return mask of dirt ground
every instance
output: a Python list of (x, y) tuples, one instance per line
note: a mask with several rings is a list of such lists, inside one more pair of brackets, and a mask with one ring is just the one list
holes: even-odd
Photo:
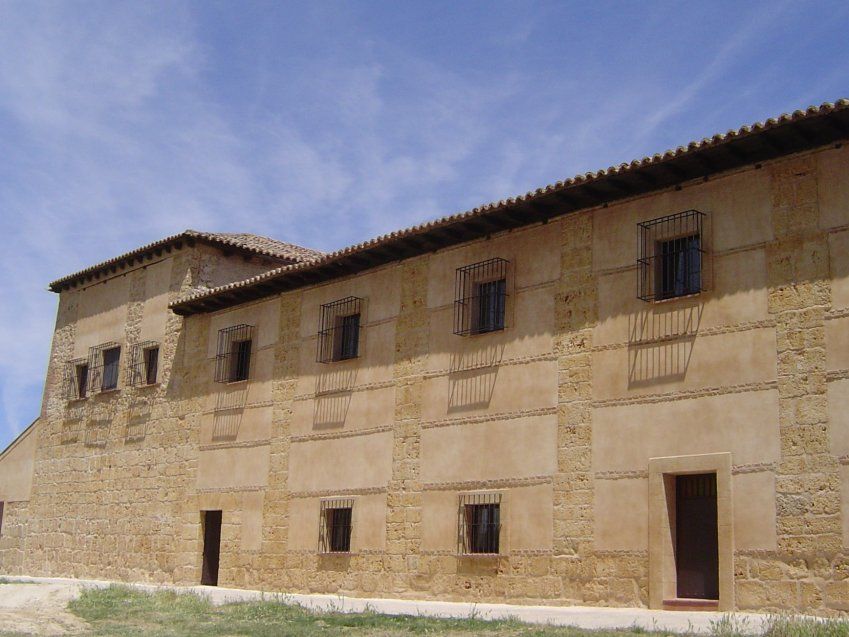
[(0, 582), (0, 634), (15, 633), (46, 635), (63, 635), (79, 633), (87, 629), (88, 625), (67, 610), (67, 603), (79, 594), (81, 586), (64, 584), (24, 583)]

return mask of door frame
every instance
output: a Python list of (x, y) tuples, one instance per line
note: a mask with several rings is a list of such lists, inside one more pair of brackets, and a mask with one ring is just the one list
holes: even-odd
[(715, 473), (717, 485), (717, 513), (719, 597), (718, 610), (733, 611), (735, 606), (733, 555), (733, 512), (731, 471), (732, 465), (731, 453), (716, 453), (695, 455), (654, 458), (649, 459), (649, 606), (653, 609), (664, 609), (664, 600), (677, 600), (677, 587), (675, 515), (676, 508), (675, 477), (679, 475)]

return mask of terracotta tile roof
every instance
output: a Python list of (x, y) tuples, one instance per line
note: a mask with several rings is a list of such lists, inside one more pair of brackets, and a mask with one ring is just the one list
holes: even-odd
[(269, 237), (247, 233), (202, 233), (188, 229), (187, 233), (192, 233), (197, 236), (205, 236), (209, 238), (257, 252), (257, 253), (300, 262), (311, 260), (324, 255), (323, 252), (297, 245), (280, 241)]
[(572, 177), (521, 195), (390, 233), (319, 257), (308, 262), (285, 265), (242, 281), (190, 293), (170, 305), (178, 314), (212, 311), (282, 291), (352, 274), (384, 263), (413, 256), (503, 230), (539, 222), (576, 210), (603, 205), (609, 202), (669, 187), (698, 177), (702, 177), (849, 138), (849, 98), (785, 114), (626, 163)]
[(80, 281), (94, 278), (104, 273), (117, 271), (118, 268), (150, 255), (180, 247), (185, 243), (202, 242), (224, 248), (233, 248), (244, 252), (266, 257), (278, 264), (289, 264), (303, 262), (323, 256), (322, 252), (258, 235), (247, 233), (218, 233), (204, 232), (188, 229), (181, 233), (173, 235), (146, 245), (61, 278), (49, 284), (49, 289), (58, 292)]

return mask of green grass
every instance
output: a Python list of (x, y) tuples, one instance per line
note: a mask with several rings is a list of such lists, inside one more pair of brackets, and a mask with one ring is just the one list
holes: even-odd
[[(188, 637), (227, 636), (261, 637), (331, 635), (390, 637), (418, 635), (437, 635), (443, 637), (470, 637), (474, 635), (488, 635), (494, 637), (630, 637), (650, 635), (658, 637), (667, 633), (649, 631), (638, 627), (628, 629), (601, 631), (524, 624), (515, 620), (485, 621), (475, 617), (460, 619), (440, 619), (417, 616), (392, 616), (373, 613), (314, 612), (292, 603), (287, 603), (285, 596), (259, 601), (214, 606), (204, 598), (193, 594), (164, 591), (148, 592), (121, 585), (114, 585), (107, 588), (85, 589), (80, 597), (69, 604), (69, 610), (90, 624), (90, 635), (138, 637)], [(788, 616), (769, 617), (763, 637), (849, 637), (849, 620), (818, 620)], [(729, 615), (712, 624), (712, 637), (740, 637), (752, 633), (745, 621)]]
[(514, 620), (486, 621), (472, 617), (463, 619), (440, 619), (417, 616), (394, 616), (372, 613), (313, 612), (281, 599), (228, 604), (215, 606), (197, 595), (167, 591), (147, 592), (118, 585), (100, 589), (86, 589), (79, 598), (69, 603), (69, 610), (90, 624), (94, 635), (159, 637), (240, 636), (261, 637), (329, 635), (365, 635), (381, 637), (397, 637), (413, 635), (432, 635), (462, 637), (477, 635), (491, 635), (495, 637), (628, 637), (648, 633), (642, 629), (597, 632), (568, 628), (529, 625)]

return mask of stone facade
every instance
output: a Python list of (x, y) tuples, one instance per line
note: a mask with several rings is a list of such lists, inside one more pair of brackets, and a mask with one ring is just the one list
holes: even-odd
[[(0, 495), (8, 499), (0, 542), (0, 572), (194, 584), (200, 582), (204, 511), (223, 510), (219, 584), (268, 590), (527, 603), (662, 606), (676, 596), (668, 477), (702, 471), (717, 474), (720, 608), (807, 611), (828, 614), (849, 610), (849, 279), (849, 149), (831, 146), (574, 214), (222, 310), (180, 318), (166, 307), (187, 290), (234, 278), (253, 267), (207, 247), (184, 248), (151, 265), (120, 271), (106, 281), (62, 292), (41, 419), (32, 429), (32, 484), (3, 494), (5, 452), (0, 459)], [(636, 298), (636, 223), (690, 208), (707, 213), (710, 288), (697, 295), (650, 304)], [(117, 341), (126, 346), (149, 338), (161, 343), (160, 383), (69, 400), (63, 388), (65, 364), (98, 343)], [(464, 337), (452, 333), (456, 268), (494, 257), (509, 261), (506, 330)], [(347, 295), (364, 299), (360, 357), (328, 364), (315, 362), (319, 307)], [(498, 493), (503, 531), (498, 556), (458, 555), (458, 498), (468, 493)], [(213, 383), (218, 331), (240, 323), (254, 326), (250, 377), (245, 383)], [(319, 551), (320, 503), (332, 497), (354, 500), (351, 552), (327, 555)]]

